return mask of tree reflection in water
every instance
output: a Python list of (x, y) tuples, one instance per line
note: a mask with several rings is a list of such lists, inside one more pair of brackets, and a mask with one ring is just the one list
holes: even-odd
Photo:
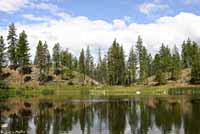
[[(37, 107), (34, 111), (33, 108), (27, 109), (20, 109), (18, 112), (10, 114), (7, 118), (1, 118), (1, 122), (8, 123), (8, 128), (1, 132), (9, 132), (22, 131), (25, 133), (50, 134), (71, 133), (94, 134), (98, 133), (103, 134), (109, 133), (110, 134), (122, 134), (126, 133), (137, 134), (166, 134), (170, 133), (183, 134), (181, 133), (190, 134), (196, 134), (200, 133), (200, 115), (199, 117), (200, 109), (200, 101), (197, 99), (190, 98), (182, 99), (176, 98), (171, 99), (165, 98), (148, 97), (144, 98), (135, 98), (126, 100), (120, 99), (106, 99), (102, 101), (84, 101), (78, 102), (68, 101), (54, 102), (50, 100), (40, 100), (36, 105)], [(187, 106), (190, 107), (189, 110), (185, 110)]]

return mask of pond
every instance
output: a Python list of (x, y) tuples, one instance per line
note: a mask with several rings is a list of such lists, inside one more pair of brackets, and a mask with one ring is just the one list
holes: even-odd
[(200, 134), (200, 97), (184, 96), (167, 96), (163, 97), (149, 96), (135, 96), (123, 97), (101, 97), (91, 98), (71, 99), (63, 97), (54, 97), (44, 96), (46, 97), (18, 98), (9, 98), (5, 100), (1, 100), (1, 118), (0, 123), (1, 127), (0, 130), (2, 134), (10, 133), (33, 134)]

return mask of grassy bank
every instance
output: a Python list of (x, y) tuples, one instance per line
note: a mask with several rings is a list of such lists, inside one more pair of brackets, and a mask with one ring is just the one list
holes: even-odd
[(24, 97), (26, 98), (38, 96), (60, 96), (68, 98), (83, 98), (103, 96), (124, 96), (143, 95), (157, 95), (161, 96), (168, 95), (173, 95), (192, 94), (190, 95), (196, 94), (200, 94), (200, 87), (198, 86), (191, 85), (183, 86), (175, 86), (171, 85), (157, 86), (137, 85), (128, 87), (122, 86), (103, 86), (99, 87), (93, 86), (83, 86), (73, 85), (57, 84), (53, 84), (51, 85), (46, 85), (40, 86), (33, 88), (34, 87), (29, 87), (26, 85), (21, 86), (21, 87), (9, 89), (10, 90), (4, 90), (0, 91), (0, 96), (1, 98), (12, 97)]

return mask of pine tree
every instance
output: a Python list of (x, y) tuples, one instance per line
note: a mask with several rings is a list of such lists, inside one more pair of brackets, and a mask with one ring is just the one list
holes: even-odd
[(191, 78), (191, 83), (196, 84), (200, 84), (200, 47), (196, 44), (192, 47), (196, 48), (193, 54), (192, 63)]
[(84, 49), (82, 49), (80, 54), (79, 61), (79, 70), (82, 75), (83, 73), (83, 80), (85, 80), (86, 69), (85, 68), (85, 58)]
[(103, 77), (101, 71), (102, 61), (101, 54), (101, 50), (99, 47), (98, 52), (98, 63), (96, 69), (96, 75), (95, 76), (97, 77), (95, 77), (99, 82), (103, 82), (102, 77)]
[(72, 69), (74, 70), (78, 70), (78, 61), (76, 56), (72, 56)]
[(62, 50), (60, 55), (61, 59), (61, 65), (65, 67), (66, 67), (72, 71), (72, 70), (76, 70), (77, 66), (77, 61), (76, 57), (73, 56), (71, 52), (67, 51), (69, 50), (67, 49), (63, 51)]
[(45, 70), (46, 64), (45, 63), (46, 59), (45, 54), (44, 47), (42, 43), (42, 41), (39, 41), (37, 46), (36, 53), (35, 59), (36, 58), (38, 59), (34, 61), (37, 61), (35, 63), (39, 69), (40, 75), (40, 76), (44, 74), (45, 74)]
[(29, 50), (30, 50), (28, 41), (27, 40), (27, 36), (25, 32), (26, 31), (22, 31), (19, 36), (19, 39), (17, 45), (16, 52), (18, 64), (22, 67), (29, 64), (29, 60), (30, 56)]
[(128, 70), (127, 74), (128, 72), (127, 76), (128, 74), (128, 84), (130, 84), (136, 82), (136, 72), (137, 58), (135, 53), (133, 47), (132, 47), (129, 53), (128, 61), (127, 66)]
[(181, 62), (180, 55), (178, 51), (178, 48), (175, 46), (174, 46), (172, 54), (171, 69), (171, 79), (174, 80), (178, 80), (180, 76), (181, 66)]
[(167, 73), (169, 73), (171, 69), (171, 56), (170, 50), (167, 45), (166, 47), (163, 43), (160, 49), (159, 53), (161, 60), (161, 66), (162, 72)]
[(102, 83), (106, 83), (107, 81), (107, 77), (108, 73), (107, 68), (107, 57), (105, 54), (104, 57), (102, 60), (99, 73), (101, 73), (101, 81)]
[(61, 47), (60, 49), (60, 44), (58, 43), (56, 43), (53, 48), (53, 58), (52, 56), (53, 60), (54, 70), (55, 71), (60, 69), (60, 61), (61, 63), (60, 59), (61, 61), (60, 53), (61, 49), (60, 51)]
[(85, 59), (85, 69), (86, 73), (88, 76), (92, 76), (93, 74), (93, 73), (94, 69), (93, 71), (94, 67), (93, 58), (90, 52), (90, 48), (88, 45), (87, 47)]
[(45, 61), (45, 65), (44, 70), (46, 76), (47, 74), (48, 76), (49, 72), (51, 65), (51, 57), (50, 53), (48, 49), (48, 44), (47, 46), (46, 40), (43, 46), (43, 51), (45, 60), (43, 61)]
[(143, 81), (147, 78), (148, 74), (148, 69), (147, 64), (148, 66), (148, 62), (147, 59), (148, 61), (148, 56), (146, 48), (141, 44), (143, 44), (142, 40), (140, 36), (138, 36), (138, 39), (136, 47), (137, 51), (137, 56), (139, 67), (139, 81), (141, 82), (145, 82)]
[(5, 51), (6, 49), (4, 41), (3, 36), (0, 36), (0, 74), (2, 73), (2, 69), (5, 65), (6, 63), (6, 52)]
[(194, 51), (193, 45), (194, 41), (193, 43), (189, 38), (186, 43), (185, 40), (182, 45), (182, 56), (183, 66), (184, 68), (188, 68), (192, 66), (192, 57), (195, 50)]
[(8, 48), (8, 57), (11, 65), (17, 65), (17, 61), (16, 50), (17, 40), (16, 29), (14, 24), (13, 22), (10, 26), (9, 24), (9, 30), (7, 38), (8, 44), (9, 45)]
[(108, 62), (107, 66), (108, 70), (108, 77), (107, 79), (109, 84), (112, 85), (119, 85), (124, 83), (125, 71), (125, 58), (124, 54), (123, 47), (118, 44), (120, 43), (117, 43), (116, 38), (113, 42), (112, 46), (109, 48), (108, 53)]
[(166, 82), (165, 74), (162, 70), (161, 65), (162, 67), (161, 61), (162, 63), (161, 59), (161, 56), (158, 54), (156, 54), (154, 59), (153, 62), (153, 66), (155, 74), (155, 79), (158, 83), (158, 85), (166, 84), (167, 80)]
[(147, 73), (148, 77), (152, 76), (153, 74), (153, 65), (152, 64), (153, 60), (151, 54), (149, 54), (147, 58)]
[[(153, 62), (153, 69), (154, 67), (153, 72), (154, 70), (156, 77), (157, 82), (158, 80), (158, 84), (166, 84), (167, 80), (167, 74), (171, 72), (172, 72), (172, 57), (170, 51), (171, 50), (167, 47), (169, 46), (165, 47), (163, 43), (159, 51), (159, 54), (156, 54)], [(177, 57), (177, 52), (176, 55)], [(175, 70), (174, 71), (175, 73)]]
[(125, 80), (124, 82), (125, 76), (125, 68), (126, 70), (125, 63), (125, 58), (124, 51), (122, 46), (120, 46), (120, 50), (119, 55), (120, 53), (119, 57), (120, 55), (119, 59), (120, 57), (119, 63), (120, 67), (119, 65), (119, 70), (118, 74), (119, 76), (119, 80), (118, 84), (123, 85), (121, 84), (125, 84)]

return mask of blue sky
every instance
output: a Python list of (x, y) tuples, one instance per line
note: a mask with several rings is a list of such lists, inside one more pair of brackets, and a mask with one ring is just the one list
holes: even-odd
[[(86, 16), (92, 20), (99, 20), (97, 19), (104, 20), (110, 22), (115, 19), (122, 19), (127, 16), (129, 19), (128, 23), (134, 23), (132, 22), (141, 23), (149, 23), (154, 21), (160, 17), (165, 16), (174, 16), (181, 12), (190, 12), (199, 15), (200, 13), (199, 7), (200, 1), (198, 0), (15, 0), (1, 0), (0, 5), (0, 19), (2, 19), (0, 26), (6, 26), (9, 22), (34, 23), (38, 23), (38, 21), (31, 21), (23, 17), (22, 18), (23, 14), (31, 14), (37, 16), (47, 16), (52, 18), (56, 18), (56, 16), (47, 10), (43, 10), (39, 8), (34, 8), (33, 5), (44, 3), (49, 5), (53, 5), (61, 11), (68, 13), (74, 16)], [(3, 3), (12, 3), (8, 1), (13, 1), (13, 3), (16, 3), (16, 7), (13, 6), (13, 8), (20, 8), (15, 10), (11, 8), (6, 11), (1, 9), (1, 6), (7, 5)], [(144, 8), (143, 10), (140, 8)], [(24, 6), (23, 4), (24, 1)]]
[(142, 36), (145, 45), (149, 51), (153, 53), (157, 51), (162, 42), (172, 47), (175, 43), (180, 48), (182, 41), (188, 38), (190, 38), (200, 43), (200, 31), (199, 27), (200, 21), (200, 9), (199, 11), (200, 0), (0, 0), (0, 34), (6, 36), (8, 25), (13, 21), (16, 25), (18, 33), (24, 30), (27, 32), (30, 45), (32, 48), (32, 55), (34, 55), (34, 49), (37, 44), (38, 40), (47, 41), (50, 49), (51, 49), (56, 42), (59, 42), (64, 49), (68, 48), (75, 53), (79, 52), (80, 48), (90, 45), (93, 49), (94, 54), (98, 48), (107, 49), (115, 37), (124, 47), (127, 52), (130, 47), (134, 46), (138, 35)]

